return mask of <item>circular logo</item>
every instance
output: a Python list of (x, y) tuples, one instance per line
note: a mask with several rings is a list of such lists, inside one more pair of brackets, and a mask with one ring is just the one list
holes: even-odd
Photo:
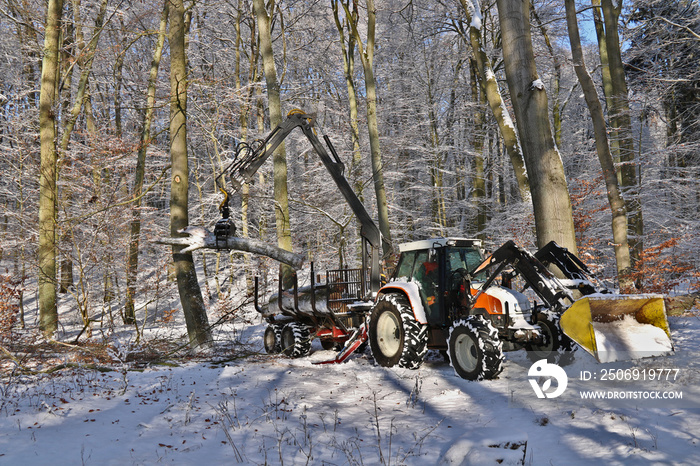
[[(568, 376), (562, 368), (555, 364), (548, 363), (546, 359), (541, 359), (534, 363), (530, 368), (528, 372), (529, 381), (538, 398), (556, 398), (563, 394), (568, 384)], [(556, 388), (552, 389), (552, 383), (553, 379), (556, 383)]]

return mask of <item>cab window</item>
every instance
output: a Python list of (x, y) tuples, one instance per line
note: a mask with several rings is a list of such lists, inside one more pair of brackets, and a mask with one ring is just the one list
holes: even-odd
[(396, 276), (398, 280), (407, 281), (412, 275), (415, 259), (415, 252), (407, 252), (402, 254), (399, 264), (397, 268)]
[[(461, 268), (469, 272), (473, 271), (478, 266), (483, 262), (483, 256), (479, 250), (472, 248), (454, 248), (449, 251), (449, 271), (455, 271)], [(486, 278), (482, 274), (478, 274), (474, 279), (474, 281), (482, 281)]]
[(422, 299), (427, 306), (426, 310), (429, 320), (434, 310), (439, 309), (439, 286), (438, 282), (439, 274), (439, 270), (436, 251), (422, 251), (417, 254), (414, 267), (413, 280), (418, 283)]

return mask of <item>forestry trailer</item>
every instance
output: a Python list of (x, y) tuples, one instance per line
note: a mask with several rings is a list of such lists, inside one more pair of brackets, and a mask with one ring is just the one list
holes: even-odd
[[(384, 239), (370, 216), (344, 176), (344, 167), (328, 137), (324, 136), (330, 155), (313, 130), (314, 116), (294, 111), (256, 147), (244, 147), (226, 170), (235, 190), (247, 182), (292, 130), (298, 127), (308, 139), (360, 223), (363, 250), (361, 269), (327, 270), (324, 281), (318, 278), (312, 264), (309, 285), (297, 287), (295, 274), (293, 289), (282, 289), (282, 279), (277, 294), (270, 297), (266, 306), (260, 303), (257, 277), (255, 289), (255, 307), (269, 322), (263, 339), (267, 353), (283, 353), (293, 358), (309, 355), (312, 340), (318, 338), (325, 349), (342, 349), (330, 363), (340, 363), (368, 341), (375, 361), (385, 367), (419, 368), (429, 348), (439, 350), (448, 357), (457, 375), (470, 380), (489, 379), (497, 376), (503, 368), (503, 351), (525, 349), (533, 361), (544, 359), (563, 364), (571, 357), (577, 342), (600, 360), (598, 345), (605, 334), (604, 323), (630, 316), (637, 324), (651, 326), (667, 335), (670, 350), (670, 336), (662, 297), (655, 295), (614, 295), (599, 285), (587, 267), (574, 254), (552, 242), (533, 255), (510, 240), (486, 257), (479, 239), (439, 238), (422, 240), (399, 245), (400, 256), (394, 273), (388, 281), (383, 280), (380, 253)], [(225, 243), (232, 230), (226, 204), (221, 206), (224, 217), (215, 230), (217, 241)]]

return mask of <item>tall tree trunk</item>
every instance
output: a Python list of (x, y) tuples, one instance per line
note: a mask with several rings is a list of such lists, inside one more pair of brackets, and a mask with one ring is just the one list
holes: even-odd
[[(62, 32), (59, 72), (62, 79), (59, 83), (58, 96), (61, 101), (61, 122), (64, 126), (64, 135), (66, 125), (70, 119), (70, 113), (73, 89), (73, 68), (77, 62), (73, 57), (80, 56), (84, 43), (82, 32), (82, 22), (79, 17), (79, 8), (76, 4), (78, 0), (72, 0), (70, 5), (72, 17), (72, 21), (64, 19), (65, 26)], [(57, 249), (59, 266), (58, 291), (61, 294), (67, 293), (74, 283), (72, 254), (73, 246), (71, 239), (71, 229), (69, 224), (57, 222), (57, 234), (58, 238)], [(70, 193), (71, 189), (70, 184), (64, 183), (63, 189), (58, 190), (57, 209), (69, 210), (68, 206), (71, 197)], [(61, 176), (61, 171), (71, 164), (60, 144), (59, 149), (59, 163), (57, 167), (57, 181)], [(57, 221), (60, 215), (57, 211)], [(79, 43), (82, 47), (78, 47)]]
[[(360, 174), (362, 158), (360, 147), (358, 113), (358, 104), (357, 93), (354, 78), (354, 69), (356, 44), (356, 40), (355, 36), (352, 32), (350, 24), (347, 18), (341, 23), (338, 6), (338, 0), (333, 0), (332, 5), (336, 27), (339, 33), (340, 39), (341, 52), (343, 57), (344, 72), (348, 96), (349, 113), (353, 151), (352, 162), (350, 172), (353, 179), (355, 192), (360, 200), (364, 199), (362, 193), (363, 185)], [(358, 17), (357, 8), (357, 3), (353, 1), (352, 20), (356, 22)], [(345, 37), (345, 30), (347, 26), (349, 34)], [(346, 0), (346, 7), (349, 11), (348, 1)]]
[[(256, 88), (253, 84), (256, 80), (259, 57), (259, 47), (255, 46), (255, 24), (253, 20), (251, 30), (251, 47), (252, 51), (249, 55), (248, 89), (241, 105), (239, 118), (241, 126), (240, 137), (242, 142), (247, 142), (249, 122), (253, 105), (253, 94)], [(239, 0), (235, 24), (236, 37), (235, 46), (235, 86), (237, 94), (243, 94), (241, 75), (241, 60), (243, 47), (242, 30), (241, 25), (245, 9), (241, 6), (243, 1)], [(249, 239), (249, 217), (250, 183), (244, 183), (241, 190), (241, 236)], [(247, 295), (251, 296), (254, 291), (254, 275), (253, 266), (250, 254), (244, 252), (243, 256), (245, 269)], [(223, 176), (221, 180), (225, 183)]]
[(549, 33), (545, 25), (542, 21), (531, 3), (530, 8), (531, 14), (544, 40), (553, 62), (554, 70), (552, 95), (553, 93), (552, 112), (552, 124), (554, 131), (554, 137), (557, 147), (561, 147), (562, 119), (564, 108), (560, 100), (561, 72), (562, 64), (558, 54), (555, 50), (550, 39)]
[(610, 207), (612, 215), (612, 229), (619, 284), (621, 291), (628, 291), (633, 287), (629, 276), (631, 264), (627, 233), (627, 214), (625, 204), (620, 192), (617, 176), (607, 135), (607, 129), (602, 107), (595, 85), (586, 68), (580, 38), (576, 14), (575, 0), (565, 0), (566, 15), (574, 68), (583, 91), (589, 110), (594, 128), (597, 151), (603, 173)]
[(366, 96), (366, 109), (373, 179), (377, 205), (379, 229), (385, 240), (383, 254), (390, 254), (391, 234), (388, 212), (388, 205), (383, 174), (383, 165), (380, 148), (377, 107), (376, 81), (373, 68), (373, 62), (375, 47), (376, 17), (376, 9), (373, 0), (366, 0), (368, 20), (367, 25), (367, 41), (364, 47), (358, 28), (358, 23), (354, 20), (346, 5), (342, 5), (355, 37), (364, 71)]
[[(92, 65), (95, 55), (97, 49), (97, 45), (104, 25), (104, 20), (107, 9), (108, 0), (102, 0), (97, 16), (95, 20), (95, 24), (90, 41), (87, 45), (80, 49), (78, 62), (81, 72), (74, 104), (70, 111), (63, 135), (61, 141), (61, 151), (66, 152), (71, 135), (88, 95), (88, 83), (89, 77), (92, 71)], [(74, 2), (74, 14), (77, 21), (80, 21), (79, 14), (76, 10), (80, 8), (80, 2)], [(76, 39), (82, 43), (82, 34), (78, 27), (76, 30)]]
[[(448, 144), (458, 148), (461, 140), (461, 136), (457, 130), (458, 123), (462, 118), (462, 112), (457, 112), (458, 90), (461, 93), (462, 84), (460, 76), (465, 63), (473, 61), (473, 59), (460, 59), (455, 64), (453, 69), (452, 84), (450, 87), (450, 95), (447, 110), (447, 116), (445, 124), (446, 128), (446, 133), (449, 138)], [(455, 173), (456, 181), (454, 185), (455, 201), (461, 201), (466, 199), (468, 181), (466, 166), (470, 157), (464, 152), (461, 157), (458, 157), (455, 161)], [(469, 70), (472, 77), (472, 90), (474, 93), (474, 86), (477, 86), (475, 70)], [(457, 44), (460, 50), (467, 44)], [(461, 224), (461, 218), (456, 222)], [(484, 115), (483, 109), (480, 113)], [(464, 54), (460, 52), (460, 57)]]
[[(114, 93), (113, 97), (114, 115), (115, 135), (117, 138), (121, 138), (123, 133), (122, 124), (122, 91), (124, 78), (123, 74), (124, 62), (128, 50), (125, 39), (120, 43), (114, 66), (113, 76), (114, 78)], [(120, 18), (121, 28), (124, 29), (123, 19)]]
[[(172, 170), (170, 209), (171, 219), (171, 237), (184, 236), (177, 232), (188, 225), (188, 178), (189, 172), (187, 146), (187, 72), (185, 41), (185, 28), (183, 0), (170, 0), (170, 35), (169, 39), (171, 62), (170, 146)], [(190, 343), (193, 348), (200, 346), (207, 347), (211, 345), (212, 339), (206, 312), (191, 253), (181, 253), (182, 246), (174, 246), (172, 251), (179, 294), (185, 318)]]
[[(355, 64), (356, 38), (352, 30), (351, 22), (345, 17), (341, 22), (339, 11), (338, 0), (333, 0), (331, 5), (337, 30), (339, 34), (341, 51), (343, 59), (343, 68), (348, 95), (348, 101), (352, 148), (352, 159), (349, 172), (355, 193), (360, 200), (364, 202), (364, 185), (362, 177), (362, 155), (360, 143), (358, 109), (358, 94), (355, 82)], [(359, 17), (357, 2), (352, 2), (351, 20), (356, 23)], [(350, 11), (350, 0), (344, 0), (344, 10)], [(359, 236), (361, 234), (361, 227), (358, 223), (356, 227)], [(342, 263), (344, 255), (339, 249), (339, 257)], [(362, 260), (362, 251), (358, 251), (358, 260)], [(347, 37), (345, 32), (347, 29)]]
[[(74, 0), (72, 6), (76, 32), (75, 36), (78, 43), (78, 62), (80, 74), (75, 100), (68, 114), (60, 145), (60, 153), (65, 163), (70, 164), (70, 158), (67, 152), (72, 132), (83, 109), (89, 97), (89, 77), (92, 71), (92, 65), (101, 33), (103, 29), (104, 21), (107, 9), (108, 0), (102, 0), (95, 21), (91, 37), (88, 44), (84, 43), (80, 14), (80, 0)], [(73, 242), (72, 237), (72, 225), (67, 223), (62, 242), (65, 249), (61, 263), (61, 270), (60, 291), (64, 293), (73, 285), (73, 264), (71, 251)], [(73, 189), (68, 185), (62, 190), (61, 205), (65, 211), (69, 213), (73, 198)]]
[(130, 239), (127, 257), (126, 291), (124, 323), (135, 323), (135, 305), (134, 300), (136, 288), (138, 269), (138, 260), (141, 225), (141, 217), (142, 193), (145, 175), (145, 167), (147, 151), (151, 141), (151, 128), (154, 117), (157, 79), (158, 72), (164, 46), (169, 12), (169, 0), (165, 0), (160, 20), (159, 34), (156, 43), (151, 64), (147, 89), (146, 109), (144, 114), (140, 142), (137, 157), (132, 195), (134, 199), (132, 210), (132, 218), (130, 226)]
[[(270, 17), (267, 12), (264, 0), (254, 0), (253, 3), (256, 16), (264, 73), (266, 81), (271, 128), (275, 128), (282, 120), (280, 88), (277, 76), (272, 43)], [(290, 221), (288, 199), (286, 148), (282, 142), (273, 154), (273, 178), (276, 226), (279, 247), (288, 251), (292, 251), (291, 225)], [(293, 270), (285, 264), (281, 264), (281, 274), (284, 288), (289, 288), (293, 287)], [(270, 9), (274, 13), (275, 5), (273, 0)]]
[[(605, 27), (602, 13), (601, 0), (592, 0), (594, 24), (600, 58), (601, 66), (602, 87), (605, 98), (607, 114), (612, 118), (613, 106), (613, 89), (608, 56), (606, 36), (605, 35)], [(619, 165), (620, 161), (620, 155), (619, 138), (616, 124), (611, 120), (608, 131), (609, 133), (609, 141), (614, 163)], [(621, 171), (617, 169), (618, 184), (622, 184), (621, 175)]]
[[(433, 150), (433, 159), (430, 163), (430, 171), (432, 190), (432, 211), (433, 223), (440, 236), (445, 236), (448, 225), (444, 188), (443, 173), (443, 160), (444, 156), (440, 148), (440, 142), (437, 119), (433, 107), (429, 102), (429, 126), (431, 143)], [(432, 100), (431, 90), (429, 88), (428, 93), (428, 101)]]
[[(260, 84), (263, 72), (260, 68), (260, 39), (257, 32), (255, 12), (251, 10), (252, 19), (249, 23), (250, 27), (250, 48), (248, 68), (248, 93), (245, 107), (245, 111), (241, 111), (240, 119), (241, 123), (241, 139), (247, 140), (249, 126), (256, 125), (259, 133), (264, 133), (264, 107), (261, 96), (262, 88)], [(242, 189), (241, 208), (242, 235), (245, 239), (250, 237), (249, 227), (250, 189), (250, 183), (245, 183)], [(247, 283), (249, 295), (253, 293), (254, 272), (252, 268), (253, 261), (251, 255), (245, 255), (247, 271)], [(265, 216), (258, 218), (258, 239), (263, 239), (265, 235)], [(260, 186), (264, 186), (264, 172), (258, 172)], [(236, 72), (237, 80), (240, 79), (240, 72)], [(253, 114), (256, 114), (256, 121), (253, 121)]]
[(606, 46), (609, 64), (612, 89), (610, 113), (614, 128), (617, 132), (620, 157), (620, 178), (622, 191), (625, 199), (628, 217), (628, 228), (631, 233), (629, 240), (632, 268), (637, 270), (643, 248), (643, 219), (639, 188), (640, 168), (635, 160), (635, 153), (627, 86), (622, 61), (618, 30), (618, 22), (622, 7), (622, 0), (614, 6), (611, 0), (602, 0), (602, 7), (605, 30)]
[(448, 222), (446, 209), (443, 168), (444, 170), (445, 155), (441, 147), (442, 142), (440, 136), (438, 118), (435, 109), (439, 104), (436, 100), (435, 96), (433, 82), (434, 84), (433, 68), (429, 58), (424, 51), (423, 56), (425, 65), (426, 97), (426, 106), (428, 110), (429, 135), (432, 148), (432, 159), (428, 162), (431, 181), (432, 213), (432, 223), (437, 232), (441, 236), (445, 236)]
[[(607, 44), (605, 36), (605, 28), (602, 15), (601, 0), (592, 0), (594, 24), (597, 40), (601, 64), (601, 73), (603, 85), (603, 90), (606, 101), (606, 106), (608, 113), (612, 113), (613, 104), (612, 100), (613, 92), (607, 48)], [(610, 145), (613, 156), (616, 163), (620, 162), (619, 151), (619, 142), (616, 129), (614, 127), (609, 129), (611, 134), (610, 141)], [(618, 170), (618, 181), (620, 178), (620, 174)]]
[(503, 41), (503, 48), (506, 76), (515, 114), (529, 179), (533, 205), (538, 248), (553, 240), (576, 255), (577, 250), (571, 204), (562, 161), (554, 142), (549, 121), (547, 95), (543, 85), (538, 78), (531, 36), (529, 1), (497, 0), (500, 24)]
[[(486, 145), (484, 144), (485, 134), (485, 111), (483, 105), (474, 111), (474, 129), (472, 141), (472, 145), (474, 149), (474, 166), (473, 189), (472, 197), (477, 210), (476, 221), (476, 235), (480, 238), (485, 239), (483, 232), (485, 228), (487, 220), (486, 215), (486, 200), (485, 169), (484, 158)], [(479, 92), (479, 84), (478, 71), (475, 65), (475, 60), (472, 60), (471, 75), (471, 86), (472, 98), (474, 102), (486, 103), (486, 96), (484, 92)]]
[(508, 155), (512, 164), (521, 197), (525, 201), (530, 200), (530, 188), (522, 151), (513, 122), (503, 100), (496, 76), (485, 52), (481, 35), (482, 31), (481, 12), (471, 0), (460, 0), (469, 24), (469, 41), (471, 45), (480, 82), (492, 113), (498, 125)]
[(55, 109), (60, 29), (63, 4), (63, 0), (49, 0), (47, 10), (45, 25), (44, 54), (42, 65), (39, 112), (41, 155), (39, 183), (39, 202), (38, 293), (40, 320), (40, 329), (47, 335), (53, 334), (57, 329), (58, 319), (56, 301), (56, 212), (57, 189), (56, 184), (57, 162), (56, 139), (56, 120)]

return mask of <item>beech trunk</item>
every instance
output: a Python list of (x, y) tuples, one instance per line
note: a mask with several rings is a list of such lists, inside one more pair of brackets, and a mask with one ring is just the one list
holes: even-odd
[(528, 175), (532, 198), (538, 248), (553, 240), (576, 255), (577, 250), (571, 204), (562, 160), (554, 142), (549, 119), (547, 94), (537, 74), (531, 36), (529, 1), (498, 0), (497, 4), (502, 35), (505, 70)]
[[(187, 69), (185, 47), (185, 30), (183, 0), (170, 0), (170, 47), (171, 63), (170, 146), (172, 170), (170, 209), (171, 217), (171, 236), (179, 236), (178, 230), (184, 229), (188, 224), (188, 176), (189, 172), (187, 146)], [(190, 344), (193, 348), (211, 346), (212, 338), (207, 316), (191, 252), (182, 252), (182, 246), (173, 246), (172, 253), (179, 295), (185, 318)]]

